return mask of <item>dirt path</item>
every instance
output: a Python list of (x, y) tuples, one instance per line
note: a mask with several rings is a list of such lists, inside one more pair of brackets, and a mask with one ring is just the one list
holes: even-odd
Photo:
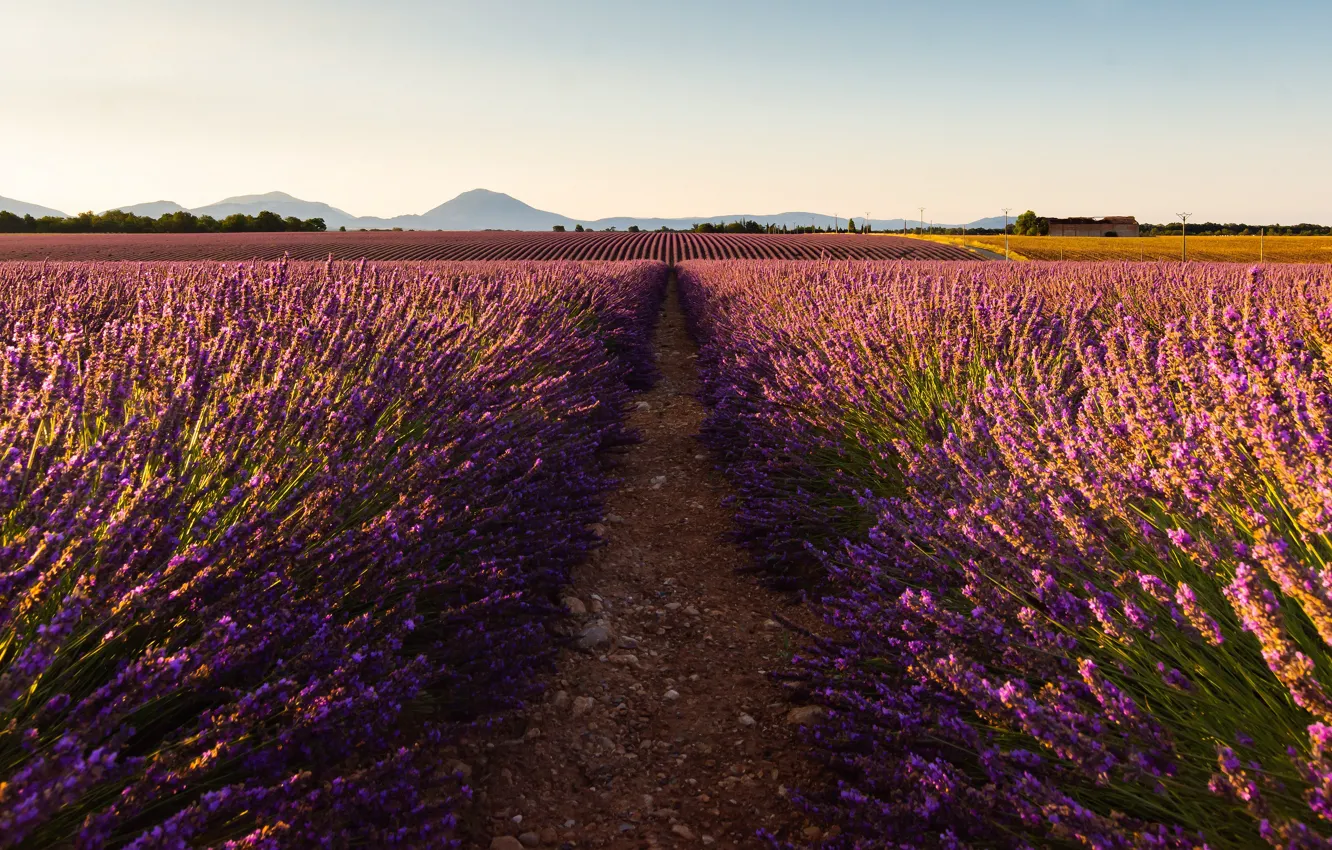
[(477, 762), (480, 810), (490, 817), (478, 844), (504, 850), (538, 846), (572, 848), (757, 847), (760, 827), (793, 838), (817, 835), (784, 798), (786, 786), (805, 785), (813, 769), (794, 738), (793, 707), (764, 673), (777, 667), (790, 651), (791, 637), (768, 618), (775, 611), (790, 612), (781, 597), (761, 589), (733, 569), (748, 562), (745, 553), (723, 540), (730, 516), (721, 503), (728, 489), (695, 438), (705, 411), (696, 399), (695, 353), (673, 288), (655, 338), (663, 380), (642, 396), (630, 422), (644, 440), (617, 457), (615, 470), (623, 485), (610, 497), (602, 530), (607, 544), (577, 571), (569, 600), (582, 649), (563, 651), (544, 703), (531, 709), (507, 740), (493, 745)]

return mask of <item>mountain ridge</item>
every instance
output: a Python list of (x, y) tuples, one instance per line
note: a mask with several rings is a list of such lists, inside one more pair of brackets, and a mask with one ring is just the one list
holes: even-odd
[[(728, 223), (750, 219), (764, 225), (827, 228), (846, 225), (846, 218), (795, 210), (773, 214), (735, 214), (689, 217), (649, 217), (615, 216), (592, 220), (577, 219), (531, 206), (507, 194), (481, 188), (469, 190), (420, 214), (408, 214), (390, 217), (356, 216), (324, 202), (304, 200), (280, 191), (227, 197), (214, 203), (187, 209), (192, 213), (220, 219), (236, 213), (254, 215), (264, 210), (301, 219), (323, 218), (329, 229), (344, 227), (350, 230), (402, 228), (420, 230), (503, 230), (547, 231), (558, 225), (570, 230), (579, 224), (594, 230), (639, 228), (643, 230), (686, 230), (699, 223)], [(113, 208), (126, 212), (154, 217), (186, 209), (175, 201), (161, 200)], [(20, 214), (68, 216), (56, 210), (0, 196), (0, 209)], [(917, 221), (898, 219), (870, 219), (874, 231), (893, 231), (918, 227)], [(989, 217), (964, 224), (933, 224), (937, 227), (1001, 228), (1002, 217)]]

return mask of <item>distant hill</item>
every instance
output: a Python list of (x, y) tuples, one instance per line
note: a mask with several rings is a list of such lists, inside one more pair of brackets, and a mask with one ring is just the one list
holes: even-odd
[[(329, 229), (387, 229), (398, 227), (407, 230), (514, 230), (545, 231), (559, 225), (571, 230), (578, 224), (594, 230), (639, 228), (643, 230), (686, 230), (699, 222), (728, 223), (743, 220), (788, 227), (845, 228), (847, 218), (815, 213), (795, 211), (775, 214), (734, 214), (670, 218), (614, 217), (592, 220), (572, 218), (533, 207), (509, 195), (484, 189), (473, 189), (420, 214), (407, 214), (389, 218), (359, 217), (325, 203), (300, 199), (283, 192), (236, 196), (188, 210), (195, 215), (208, 215), (218, 219), (238, 213), (254, 216), (264, 210), (301, 219), (323, 218)], [(117, 208), (134, 214), (155, 217), (180, 210), (181, 206), (171, 201), (156, 201)], [(0, 207), (21, 214), (64, 216), (61, 212), (0, 197)], [(1003, 217), (983, 218), (964, 225), (933, 223), (938, 228), (1002, 228)], [(902, 230), (905, 222), (899, 219), (871, 219), (872, 228), (878, 232)], [(909, 229), (919, 226), (918, 221), (907, 219), (904, 226)]]
[(35, 219), (46, 216), (67, 217), (65, 213), (46, 207), (0, 196), (0, 211), (7, 211), (19, 216), (32, 215)]
[(518, 230), (548, 230), (557, 225), (573, 226), (575, 222), (565, 216), (537, 209), (506, 194), (482, 189), (475, 189), (461, 194), (421, 215), (421, 221), (432, 229), (453, 230), (495, 229)]
[(264, 194), (229, 197), (213, 204), (190, 209), (196, 215), (209, 215), (219, 220), (233, 214), (255, 215), (265, 210), (273, 212), (283, 217), (294, 216), (299, 219), (322, 218), (331, 230), (346, 225), (349, 229), (365, 226), (358, 224), (357, 217), (322, 202), (305, 201), (282, 192), (271, 192)]
[(112, 208), (126, 213), (154, 218), (184, 210), (185, 208), (172, 201), (160, 200), (156, 201)]

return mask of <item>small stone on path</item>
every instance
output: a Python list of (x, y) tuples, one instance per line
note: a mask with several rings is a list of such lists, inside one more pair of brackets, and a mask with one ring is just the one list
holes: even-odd
[(812, 705), (794, 708), (787, 714), (787, 723), (795, 725), (810, 725), (815, 721), (822, 718), (825, 714), (825, 710), (822, 706)]
[(585, 650), (591, 650), (610, 644), (611, 636), (609, 630), (601, 624), (593, 624), (584, 629), (577, 641), (578, 647)]
[(572, 710), (573, 715), (577, 717), (587, 713), (594, 707), (595, 702), (591, 697), (581, 696), (574, 699)]
[(523, 846), (518, 839), (511, 836), (498, 836), (493, 838), (490, 844), (490, 850), (523, 850)]
[(563, 599), (562, 603), (568, 612), (574, 615), (582, 615), (587, 613), (587, 609), (584, 603), (576, 597), (568, 596)]

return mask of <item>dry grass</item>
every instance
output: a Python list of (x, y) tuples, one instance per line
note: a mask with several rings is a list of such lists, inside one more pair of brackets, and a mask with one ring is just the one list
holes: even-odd
[[(1009, 236), (1010, 256), (1016, 260), (1139, 261), (1168, 261), (1182, 259), (1181, 237), (1108, 238), (1086, 237), (1047, 237)], [(1268, 262), (1297, 263), (1332, 263), (1332, 237), (1304, 236), (1273, 236), (1262, 239), (1262, 259)], [(1188, 241), (1189, 260), (1219, 262), (1257, 262), (1260, 258), (1260, 238), (1256, 236), (1189, 236)], [(914, 237), (942, 243), (982, 249), (1003, 254), (1004, 236), (951, 236), (931, 235)]]

